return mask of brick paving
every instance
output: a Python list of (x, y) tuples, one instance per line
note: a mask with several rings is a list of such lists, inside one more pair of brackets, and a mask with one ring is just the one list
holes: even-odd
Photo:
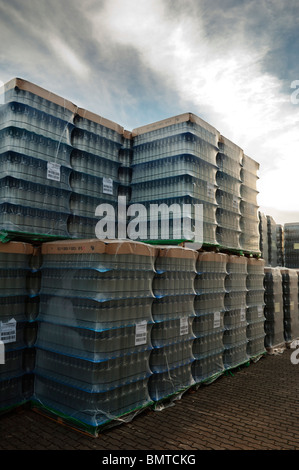
[(69, 428), (28, 408), (20, 408), (0, 417), (0, 450), (118, 450), (177, 451), (222, 450), (299, 450), (299, 365), (292, 364), (290, 358), (292, 351), (287, 349), (281, 354), (264, 356), (259, 361), (222, 376), (211, 384), (188, 390), (182, 397), (160, 411), (145, 410), (130, 421), (102, 432), (98, 437), (89, 436)]

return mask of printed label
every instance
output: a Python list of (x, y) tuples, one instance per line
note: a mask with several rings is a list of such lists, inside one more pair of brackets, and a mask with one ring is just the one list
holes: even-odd
[(290, 310), (294, 310), (294, 301), (291, 301), (290, 304)]
[(113, 195), (113, 180), (110, 178), (103, 178), (103, 192), (104, 194), (108, 194)]
[(48, 179), (56, 181), (60, 181), (61, 165), (56, 163), (50, 162), (48, 162), (47, 165), (47, 179)]
[(299, 243), (294, 243), (294, 249), (299, 250)]
[(4, 344), (14, 342), (16, 341), (16, 321), (13, 319), (9, 320), (11, 321), (5, 323), (1, 322), (0, 323), (0, 339)]
[(189, 331), (188, 324), (188, 317), (185, 317), (180, 319), (180, 335), (183, 335), (188, 334), (188, 329)]
[(135, 340), (135, 346), (136, 346), (148, 343), (147, 342), (147, 323), (148, 322), (144, 321), (137, 324), (136, 323)]
[(240, 321), (242, 322), (246, 320), (246, 309), (244, 308), (242, 308), (240, 314)]
[(215, 189), (213, 185), (214, 184), (208, 183), (207, 184), (207, 197), (210, 198), (214, 198), (215, 193)]
[(280, 303), (279, 302), (275, 302), (275, 313), (279, 313), (280, 311)]
[(220, 312), (214, 312), (214, 328), (219, 328), (220, 326)]
[(3, 364), (5, 364), (5, 346), (3, 342), (1, 340), (0, 343), (0, 365)]
[(237, 196), (233, 196), (233, 209), (238, 209), (239, 205), (239, 200)]
[(258, 317), (262, 317), (264, 312), (264, 310), (262, 306), (258, 306)]

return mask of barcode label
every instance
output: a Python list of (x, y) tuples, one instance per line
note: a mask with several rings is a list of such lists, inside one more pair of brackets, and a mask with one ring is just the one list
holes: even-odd
[(279, 302), (275, 302), (275, 313), (279, 313), (280, 311), (280, 303)]
[(220, 326), (220, 312), (214, 312), (214, 328), (219, 328)]
[(14, 342), (16, 341), (16, 321), (13, 319), (8, 322), (4, 323), (0, 321), (0, 339), (4, 344)]
[(103, 178), (103, 193), (106, 194), (113, 195), (113, 180), (110, 178)]
[(207, 197), (210, 198), (214, 198), (215, 192), (215, 188), (212, 183), (207, 183)]
[(240, 321), (242, 322), (246, 320), (246, 309), (244, 308), (242, 308), (240, 314)]
[(147, 323), (148, 322), (144, 321), (137, 324), (136, 323), (135, 338), (135, 346), (136, 346), (148, 343), (147, 342)]
[(264, 312), (264, 310), (262, 306), (258, 306), (258, 317), (262, 317)]
[(48, 162), (47, 165), (47, 179), (48, 179), (56, 181), (60, 181), (61, 165), (56, 163), (50, 162)]
[(188, 317), (184, 317), (180, 319), (180, 335), (184, 335), (188, 334), (189, 329), (188, 326)]
[(237, 196), (233, 196), (233, 209), (238, 209), (239, 205), (239, 200)]

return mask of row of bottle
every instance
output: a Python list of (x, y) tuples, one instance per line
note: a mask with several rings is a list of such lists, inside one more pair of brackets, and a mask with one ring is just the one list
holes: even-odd
[(241, 245), (247, 247), (248, 251), (259, 252), (260, 246), (259, 226), (258, 207), (257, 197), (258, 195), (257, 185), (258, 177), (259, 164), (247, 155), (243, 154), (242, 160), (241, 179), (242, 182), (241, 187), (241, 195), (243, 203), (241, 207), (241, 212), (242, 216), (241, 221), (242, 233), (240, 239)]
[(18, 242), (12, 242), (0, 245), (0, 275), (1, 279), (0, 286), (0, 412), (7, 411), (28, 401), (32, 395), (33, 391), (34, 346), (36, 341), (37, 329), (34, 321), (38, 313), (38, 303), (35, 298), (34, 282), (32, 282), (32, 259), (34, 252), (31, 244)]
[[(94, 225), (92, 233), (94, 237), (96, 224), (95, 211), (97, 206), (108, 201), (116, 203), (121, 183), (128, 185), (128, 169), (120, 155), (126, 155), (128, 140), (122, 127), (90, 112), (79, 108), (66, 100), (24, 80), (15, 79), (4, 86), (4, 93), (1, 97), (0, 124), (0, 163), (4, 179), (1, 180), (1, 213), (0, 227), (3, 232), (18, 232), (36, 235), (66, 236), (75, 237), (80, 234), (83, 225), (89, 226), (92, 220)], [(20, 218), (12, 216), (11, 212), (20, 214)], [(36, 213), (31, 216), (31, 209), (36, 209)], [(78, 228), (78, 216), (82, 219)]]
[(289, 268), (295, 269), (299, 268), (299, 223), (286, 223), (284, 226), (284, 246), (285, 262), (285, 266)]
[[(207, 244), (220, 245), (228, 248), (247, 249), (238, 242), (244, 230), (248, 232), (248, 227), (239, 226), (240, 213), (235, 214), (235, 206), (240, 204), (240, 174), (240, 149), (221, 136), (218, 131), (193, 114), (188, 113), (128, 132), (118, 125), (74, 105), (68, 101), (20, 79), (15, 79), (5, 86), (5, 93), (0, 115), (1, 153), (16, 154), (36, 160), (35, 167), (41, 161), (47, 164), (47, 172), (43, 181), (39, 175), (38, 183), (56, 187), (72, 192), (71, 204), (66, 208), (69, 193), (65, 193), (63, 208), (57, 207), (56, 212), (64, 214), (67, 208), (71, 215), (69, 236), (74, 237), (90, 233), (92, 223), (96, 225), (95, 207), (108, 200), (115, 203), (118, 194), (125, 194), (131, 203), (140, 203), (164, 201), (169, 203), (169, 198), (191, 197), (194, 204), (204, 204), (203, 225), (203, 242)], [(55, 205), (45, 196), (41, 208), (39, 199), (23, 188), (23, 206), (52, 212)], [(23, 181), (37, 183), (31, 167), (28, 175), (23, 171), (19, 178)], [(71, 171), (72, 176), (68, 187), (60, 183), (66, 171)], [(7, 194), (8, 203), (17, 205), (18, 194)], [(228, 200), (222, 194), (234, 195), (232, 210), (227, 207)], [(46, 226), (46, 235), (58, 235), (57, 229), (48, 231)], [(7, 175), (16, 178), (17, 173), (14, 169), (11, 175), (8, 170)], [(10, 223), (9, 217), (3, 228), (6, 232)], [(39, 224), (33, 225), (34, 233), (41, 228)], [(100, 179), (95, 186), (90, 176)], [(24, 231), (31, 225), (25, 222)], [(60, 236), (66, 236), (64, 227)], [(13, 226), (12, 230), (17, 231), (19, 226)], [(78, 174), (85, 182), (79, 181)]]
[[(43, 244), (42, 252), (40, 300), (37, 321), (31, 324), (38, 328), (34, 348), (36, 354), (34, 400), (65, 414), (77, 409), (76, 417), (91, 425), (99, 424), (174, 393), (223, 371), (231, 353), (240, 354), (242, 328), (234, 322), (238, 317), (228, 315), (224, 308), (226, 299), (231, 299), (233, 292), (232, 278), (227, 274), (227, 255), (208, 253), (210, 260), (203, 253), (199, 261), (198, 252), (178, 247), (157, 247), (131, 242), (105, 241), (94, 240), (77, 242), (68, 241)], [(50, 288), (54, 277), (48, 273), (56, 274), (58, 269), (73, 280), (81, 270), (88, 273), (92, 270), (105, 275), (116, 271), (124, 273), (138, 271), (140, 276), (139, 295), (120, 295), (112, 300), (93, 298), (78, 292), (78, 284), (72, 285), (67, 280), (67, 292), (55, 284), (56, 291)], [(205, 303), (205, 309), (209, 308), (209, 314), (201, 309), (205, 285), (207, 295), (212, 294), (213, 303)], [(91, 393), (94, 410), (91, 405), (87, 414), (82, 412)], [(153, 275), (151, 287), (148, 281), (144, 284), (143, 274), (149, 272)], [(215, 294), (222, 289), (222, 297), (215, 306)], [(95, 279), (93, 273), (91, 278), (84, 275), (85, 280), (93, 285)], [(249, 279), (251, 288), (256, 287), (254, 279)], [(113, 406), (106, 408), (110, 396)], [(241, 270), (237, 269), (238, 276), (234, 280), (240, 279)], [(228, 275), (228, 283), (226, 292), (224, 283)], [(121, 288), (127, 293), (126, 283)], [(86, 367), (85, 374), (81, 370), (82, 366)], [(177, 275), (178, 270), (186, 275)], [(154, 297), (151, 288), (158, 294)], [(44, 269), (47, 274), (43, 280)], [(180, 282), (184, 277), (186, 284)], [(95, 289), (89, 289), (94, 295)], [(226, 313), (226, 329), (224, 322)]]
[(298, 301), (298, 273), (297, 269), (277, 267), (266, 267), (264, 280), (265, 286), (265, 319), (266, 347), (271, 348), (289, 343), (299, 337), (299, 324)]
[(217, 156), (217, 162), (219, 169), (217, 173), (218, 195), (220, 191), (221, 196), (216, 214), (217, 225), (216, 238), (220, 246), (237, 250), (241, 249), (240, 241), (241, 231), (240, 221), (241, 219), (240, 205), (242, 200), (241, 197), (241, 181), (240, 177), (242, 153), (242, 149), (223, 136), (220, 136), (219, 147), (219, 152)]

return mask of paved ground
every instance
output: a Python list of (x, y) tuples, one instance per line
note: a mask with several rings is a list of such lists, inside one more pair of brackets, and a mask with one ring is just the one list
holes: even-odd
[(198, 450), (299, 450), (299, 365), (292, 364), (290, 357), (293, 350), (285, 350), (282, 354), (268, 355), (244, 368), (228, 375), (224, 375), (211, 384), (200, 387), (196, 390), (190, 390), (168, 407), (160, 411), (146, 410), (129, 422), (105, 431), (96, 438), (85, 435), (56, 422), (29, 409), (19, 409), (0, 417), (0, 450), (122, 450), (188, 451), (189, 453)]

